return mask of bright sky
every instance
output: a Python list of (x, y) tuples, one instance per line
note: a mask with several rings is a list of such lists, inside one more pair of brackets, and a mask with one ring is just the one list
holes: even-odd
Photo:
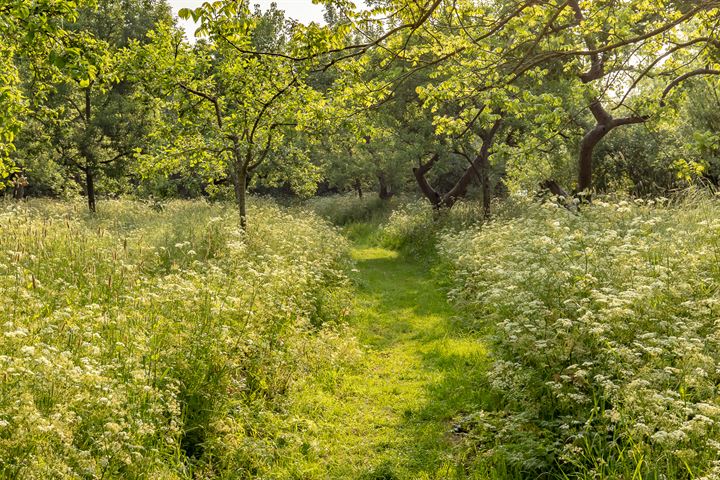
[[(318, 22), (323, 22), (323, 14), (324, 10), (322, 6), (314, 4), (309, 0), (275, 0), (279, 9), (284, 10), (287, 17), (295, 19), (307, 24), (313, 21)], [(205, 0), (168, 0), (175, 14), (182, 8), (195, 8), (201, 5)], [(195, 28), (192, 21), (187, 21), (181, 20), (180, 24), (185, 30), (188, 37), (192, 37)], [(251, 0), (253, 5), (258, 3), (264, 11), (269, 6), (272, 0)]]

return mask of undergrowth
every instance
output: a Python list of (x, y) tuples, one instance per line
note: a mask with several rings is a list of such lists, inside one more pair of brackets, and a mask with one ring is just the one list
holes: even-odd
[(390, 200), (382, 200), (376, 197), (359, 198), (355, 196), (342, 196), (319, 197), (308, 202), (308, 206), (321, 216), (342, 228), (345, 236), (354, 242), (364, 245), (381, 247), (397, 251), (401, 254), (413, 257), (435, 257), (437, 243), (440, 233), (447, 230), (457, 231), (466, 229), (483, 221), (482, 208), (475, 202), (458, 202), (452, 209), (434, 210), (427, 201), (413, 197), (397, 197)]
[(303, 451), (308, 447), (292, 432), (299, 428), (285, 413), (294, 391), (319, 372), (337, 371), (356, 349), (352, 340), (341, 332), (348, 305), (347, 263), (348, 245), (335, 229), (309, 212), (293, 216), (268, 202), (254, 202), (249, 216), (253, 219), (246, 233), (238, 230), (235, 210), (199, 202), (174, 201), (158, 208), (131, 201), (107, 201), (95, 217), (84, 213), (82, 205), (35, 201), (25, 204), (5, 204), (0, 211), (0, 433), (0, 478), (245, 478), (267, 474), (277, 459), (278, 449)]
[(720, 206), (714, 198), (698, 195), (688, 200), (597, 200), (575, 215), (556, 205), (517, 201), (514, 210), (523, 214), (503, 216), (488, 224), (463, 231), (444, 232), (439, 245), (442, 256), (452, 263), (456, 287), (450, 294), (458, 306), (493, 331), (488, 387), (496, 398), (465, 419), (468, 440), (472, 448), (468, 462), (501, 478), (720, 479), (720, 395), (720, 337), (717, 323), (720, 285)]

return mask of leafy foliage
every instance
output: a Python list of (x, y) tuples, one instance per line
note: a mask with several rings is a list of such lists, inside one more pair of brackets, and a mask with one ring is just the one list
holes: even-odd
[(20, 70), (18, 62), (20, 54), (30, 59), (32, 65), (42, 68), (48, 57), (57, 58), (56, 46), (62, 46), (68, 35), (62, 26), (63, 20), (73, 21), (77, 16), (78, 2), (73, 0), (43, 0), (39, 1), (19, 0), (9, 0), (0, 7), (0, 35), (3, 39), (0, 45), (0, 186), (4, 185), (4, 181), (8, 176), (11, 168), (7, 160), (8, 155), (14, 148), (15, 135), (22, 124), (27, 111), (27, 100), (20, 87), (21, 83)]

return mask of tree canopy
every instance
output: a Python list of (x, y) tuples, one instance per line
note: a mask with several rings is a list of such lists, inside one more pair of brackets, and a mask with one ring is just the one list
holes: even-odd
[[(221, 0), (178, 12), (198, 25), (194, 43), (175, 24), (164, 1), (137, 0), (84, 2), (14, 0), (0, 10), (3, 54), (1, 144), (3, 177), (30, 179), (28, 189), (58, 194), (68, 190), (48, 183), (76, 182), (94, 211), (96, 182), (104, 195), (132, 191), (149, 194), (230, 195), (237, 204), (241, 226), (246, 224), (245, 192), (270, 188), (306, 196), (318, 188), (364, 192), (374, 189), (382, 199), (404, 190), (419, 192), (440, 210), (471, 193), (482, 197), (487, 215), (495, 192), (537, 190), (542, 185), (561, 195), (584, 194), (621, 183), (606, 180), (609, 171), (633, 183), (634, 192), (668, 189), (701, 178), (714, 182), (718, 134), (711, 111), (696, 98), (715, 99), (720, 71), (720, 1), (612, 0), (389, 1), (375, 2), (361, 9), (346, 1), (326, 1), (326, 23), (305, 25), (286, 17), (276, 5), (264, 11), (241, 0)], [(645, 158), (642, 168), (607, 170), (648, 138), (664, 146), (662, 162)], [(685, 141), (661, 132), (682, 131)]]

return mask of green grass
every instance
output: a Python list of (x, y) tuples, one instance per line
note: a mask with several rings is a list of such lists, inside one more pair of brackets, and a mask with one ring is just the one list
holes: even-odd
[(230, 207), (198, 201), (172, 201), (159, 210), (130, 200), (106, 201), (97, 215), (87, 215), (79, 203), (44, 201), (0, 203), (0, 342), (0, 479), (161, 479), (165, 480), (266, 478), (274, 476), (277, 451), (303, 419), (286, 418), (291, 392), (319, 375), (326, 377), (353, 356), (355, 342), (338, 324), (349, 310), (349, 244), (327, 222), (312, 214), (294, 215), (266, 200), (252, 199), (247, 231), (238, 231), (236, 214)]
[(369, 230), (355, 227), (350, 233), (362, 232), (369, 235), (355, 235), (356, 245), (352, 252), (356, 265), (354, 280), (356, 288), (353, 312), (350, 318), (351, 330), (358, 338), (363, 352), (359, 361), (343, 372), (318, 384), (311, 384), (301, 395), (298, 416), (312, 419), (313, 425), (304, 435), (313, 452), (301, 462), (293, 458), (287, 466), (295, 478), (420, 479), (461, 477), (458, 467), (462, 440), (452, 434), (453, 420), (477, 409), (485, 394), (480, 386), (485, 370), (486, 356), (483, 344), (476, 337), (462, 331), (455, 320), (456, 313), (447, 302), (445, 293), (436, 284), (428, 266), (417, 259), (406, 258), (391, 250), (369, 246), (364, 241), (372, 236)]

